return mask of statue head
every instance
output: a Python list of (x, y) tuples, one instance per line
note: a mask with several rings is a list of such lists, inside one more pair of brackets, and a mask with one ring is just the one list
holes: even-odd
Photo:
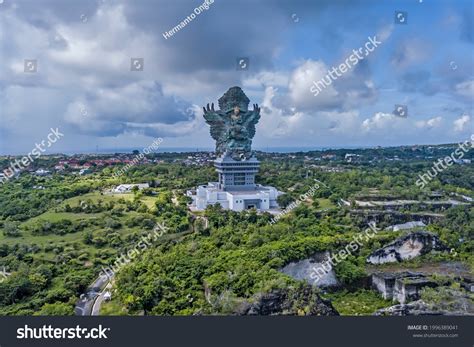
[(240, 87), (234, 86), (229, 89), (218, 101), (220, 109), (226, 113), (230, 112), (235, 111), (235, 107), (239, 107), (239, 111), (245, 112), (244, 113), (248, 111), (248, 105), (250, 101)]

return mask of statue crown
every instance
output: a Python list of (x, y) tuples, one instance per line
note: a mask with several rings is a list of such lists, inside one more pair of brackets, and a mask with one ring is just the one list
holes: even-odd
[(248, 106), (250, 101), (241, 88), (237, 86), (234, 86), (229, 89), (218, 101), (219, 106), (221, 110), (227, 113), (228, 112), (233, 110), (235, 106), (239, 107), (241, 111), (246, 112), (248, 111)]

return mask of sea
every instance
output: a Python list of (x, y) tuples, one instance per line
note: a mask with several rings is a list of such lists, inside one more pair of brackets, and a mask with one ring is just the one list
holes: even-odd
[[(253, 148), (253, 150), (270, 153), (293, 153), (298, 152), (321, 151), (335, 149), (355, 149), (374, 148), (374, 146), (345, 146), (323, 147), (313, 146), (315, 147), (259, 147)], [(143, 147), (125, 147), (123, 148), (98, 149), (94, 150), (67, 151), (63, 154), (73, 155), (71, 154), (102, 154), (125, 153), (130, 153), (134, 150), (142, 151)], [(160, 147), (155, 153), (175, 153), (198, 152), (213, 152), (216, 148), (206, 147)]]

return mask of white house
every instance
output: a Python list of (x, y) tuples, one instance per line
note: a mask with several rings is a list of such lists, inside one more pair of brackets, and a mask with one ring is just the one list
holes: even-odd
[(144, 188), (149, 188), (149, 184), (147, 183), (143, 183), (141, 184), (122, 184), (113, 189), (113, 192), (116, 193), (129, 193), (131, 192), (133, 187), (138, 187), (139, 190), (146, 189)]
[(190, 190), (187, 195), (193, 198), (193, 205), (199, 210), (203, 210), (209, 205), (213, 205), (218, 203), (225, 209), (229, 209), (235, 211), (242, 211), (248, 209), (255, 208), (262, 211), (279, 208), (276, 200), (279, 194), (278, 190), (276, 188), (268, 186), (264, 186), (257, 184), (255, 190), (229, 191), (224, 191), (218, 187), (218, 182), (209, 182), (209, 185), (202, 185), (197, 187), (196, 194)]

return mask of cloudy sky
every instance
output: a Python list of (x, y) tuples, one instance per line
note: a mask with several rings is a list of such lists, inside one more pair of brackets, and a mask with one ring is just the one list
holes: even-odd
[[(166, 40), (163, 35), (192, 13), (204, 0), (0, 0), (0, 153), (27, 153), (54, 128), (59, 128), (65, 136), (50, 149), (54, 152), (139, 147), (148, 146), (157, 136), (164, 139), (162, 147), (210, 147), (214, 145), (202, 116), (202, 105), (215, 101), (231, 86), (240, 85), (252, 102), (261, 105), (262, 115), (254, 142), (256, 148), (283, 147), (361, 146), (447, 143), (467, 140), (473, 131), (474, 69), (474, 3), (470, 0), (400, 0), (392, 1), (318, 0), (217, 0), (185, 27)], [(329, 69), (340, 64), (374, 35), (382, 42), (374, 51), (316, 96), (310, 92), (311, 83), (324, 77)], [(408, 105), (408, 118), (393, 115), (395, 104)], [(131, 71), (131, 58), (144, 58), (144, 71)], [(395, 24), (395, 10), (407, 12), (406, 24)], [(25, 59), (37, 60), (36, 72), (25, 72)], [(236, 62), (241, 56), (249, 59), (248, 70), (238, 70)]]

